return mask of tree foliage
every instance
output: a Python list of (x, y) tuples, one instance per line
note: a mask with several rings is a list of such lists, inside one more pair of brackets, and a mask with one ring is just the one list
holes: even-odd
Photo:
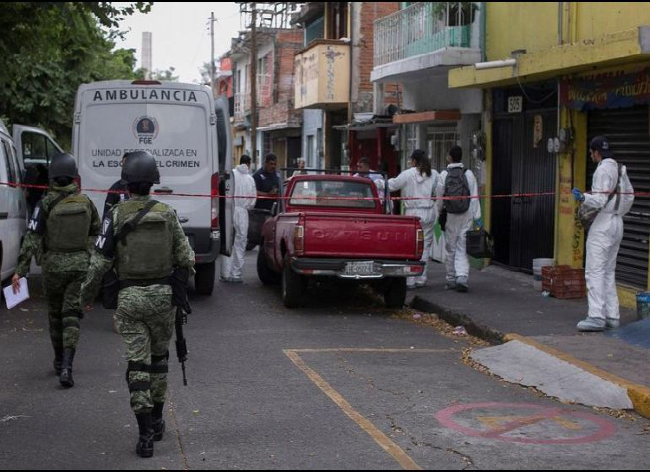
[(51, 132), (60, 143), (67, 147), (70, 141), (75, 93), (80, 84), (101, 80), (120, 79), (134, 79), (135, 53), (133, 49), (113, 51), (115, 45), (112, 39), (123, 33), (116, 29), (123, 18), (137, 11), (145, 13), (150, 10), (151, 2), (132, 3), (125, 7), (116, 7), (108, 2), (91, 3), (67, 2), (32, 3), (26, 2), (4, 2), (0, 19), (0, 55), (4, 64), (0, 71), (0, 113), (10, 124), (17, 123), (43, 127)]

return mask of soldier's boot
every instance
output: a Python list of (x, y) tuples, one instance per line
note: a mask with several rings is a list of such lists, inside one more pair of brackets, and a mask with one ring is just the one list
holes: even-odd
[(155, 441), (161, 441), (163, 437), (165, 430), (165, 422), (163, 416), (164, 403), (158, 403), (154, 402), (154, 404), (151, 415), (152, 417), (152, 425), (154, 434), (153, 439)]
[(69, 348), (65, 348), (63, 352), (62, 367), (59, 379), (61, 385), (65, 388), (70, 388), (74, 386), (74, 381), (72, 375), (72, 366), (75, 353), (75, 349)]
[(139, 430), (139, 440), (136, 446), (136, 453), (143, 458), (149, 458), (153, 456), (154, 444), (154, 432), (152, 424), (152, 416), (150, 411), (146, 413), (142, 413), (136, 414)]
[(63, 349), (61, 348), (55, 348), (55, 357), (53, 361), (53, 367), (55, 371), (57, 376), (60, 376), (62, 370), (63, 354)]

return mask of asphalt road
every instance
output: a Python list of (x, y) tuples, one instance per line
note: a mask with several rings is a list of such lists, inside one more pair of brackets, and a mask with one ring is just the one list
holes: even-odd
[[(112, 330), (112, 314), (98, 307), (83, 320), (80, 344), (74, 368), (75, 388), (63, 391), (52, 371), (45, 305), (38, 295), (19, 309), (0, 309), (0, 469), (385, 469), (408, 468), (445, 469), (574, 469), (647, 468), (647, 450), (650, 433), (649, 422), (634, 416), (619, 418), (583, 407), (564, 405), (475, 370), (462, 362), (463, 350), (473, 345), (465, 338), (439, 333), (433, 328), (398, 318), (396, 310), (388, 310), (366, 290), (343, 285), (311, 286), (305, 307), (287, 311), (281, 303), (279, 287), (263, 287), (255, 275), (254, 252), (248, 254), (244, 285), (218, 283), (212, 298), (193, 296), (193, 313), (186, 331), (190, 352), (187, 366), (189, 386), (182, 386), (180, 367), (172, 353), (166, 435), (156, 446), (153, 460), (136, 457), (137, 424), (131, 412), (124, 375), (126, 367), (121, 339)], [(32, 278), (33, 291), (41, 280)], [(412, 313), (402, 312), (402, 318), (412, 317)]]

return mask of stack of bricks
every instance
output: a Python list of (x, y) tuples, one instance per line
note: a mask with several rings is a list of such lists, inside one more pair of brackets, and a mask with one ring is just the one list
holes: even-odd
[(584, 273), (584, 269), (574, 269), (569, 266), (547, 266), (542, 268), (542, 287), (544, 291), (548, 292), (554, 297), (560, 299), (577, 299), (586, 297), (586, 285)]

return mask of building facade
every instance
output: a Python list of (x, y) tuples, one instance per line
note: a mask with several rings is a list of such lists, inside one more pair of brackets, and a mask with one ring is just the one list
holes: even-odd
[[(459, 90), (449, 89), (447, 82), (448, 71), (452, 68), (482, 61), (482, 30), (485, 8), (475, 2), (417, 2), (403, 4), (400, 10), (375, 22), (374, 33), (374, 56), (372, 78), (380, 102), (391, 93), (389, 86), (398, 92), (398, 102), (391, 122), (398, 128), (392, 143), (399, 152), (401, 169), (405, 168), (407, 159), (415, 149), (426, 150), (434, 169), (441, 171), (446, 167), (446, 156), (451, 146), (460, 145), (464, 150), (464, 164), (475, 172), (482, 186), (486, 182), (480, 154), (472, 153), (477, 147), (473, 143), (480, 141), (482, 125), (482, 91), (477, 89)], [(437, 260), (444, 261), (444, 233), (436, 226), (432, 257)]]
[[(273, 153), (278, 156), (278, 167), (296, 167), (297, 159), (301, 156), (302, 112), (294, 108), (293, 57), (303, 44), (303, 32), (296, 28), (285, 29), (269, 28), (261, 28), (256, 31), (256, 53), (257, 117), (256, 144), (257, 154), (254, 158), (255, 166), (259, 166), (266, 154)], [(234, 108), (234, 154), (236, 158), (245, 153), (250, 155), (252, 147), (251, 126), (252, 101), (251, 82), (251, 31), (240, 34), (240, 38), (233, 39), (233, 44), (228, 56), (233, 62)]]
[[(594, 167), (589, 158), (588, 143), (591, 138), (601, 134), (609, 137), (617, 162), (627, 165), (630, 178), (637, 192), (648, 192), (650, 188), (650, 145), (649, 122), (650, 86), (650, 3), (605, 3), (587, 2), (511, 3), (487, 2), (486, 7), (486, 57), (484, 63), (450, 70), (449, 85), (455, 89), (479, 89), (484, 91), (486, 117), (488, 194), (526, 194), (525, 198), (493, 199), (487, 209), (497, 248), (496, 260), (511, 267), (530, 271), (533, 257), (554, 257), (558, 263), (581, 267), (584, 263), (585, 235), (576, 218), (577, 206), (570, 193), (573, 186), (589, 190)], [(634, 306), (634, 291), (648, 289), (648, 243), (650, 231), (650, 198), (638, 194), (632, 211), (624, 219), (625, 229), (617, 264), (617, 277), (622, 304)]]
[[(303, 25), (305, 33), (304, 48), (295, 56), (295, 96), (296, 106), (304, 110), (305, 124), (303, 135), (303, 151), (309, 167), (315, 167), (346, 170), (352, 168), (360, 157), (369, 157), (372, 167), (395, 174), (398, 170), (397, 156), (391, 143), (391, 132), (380, 118), (386, 107), (396, 100), (394, 96), (389, 97), (385, 103), (376, 103), (374, 87), (370, 79), (374, 49), (374, 23), (376, 19), (396, 11), (399, 5), (395, 2), (308, 2), (294, 18), (293, 23)], [(396, 129), (389, 120), (389, 128)]]

